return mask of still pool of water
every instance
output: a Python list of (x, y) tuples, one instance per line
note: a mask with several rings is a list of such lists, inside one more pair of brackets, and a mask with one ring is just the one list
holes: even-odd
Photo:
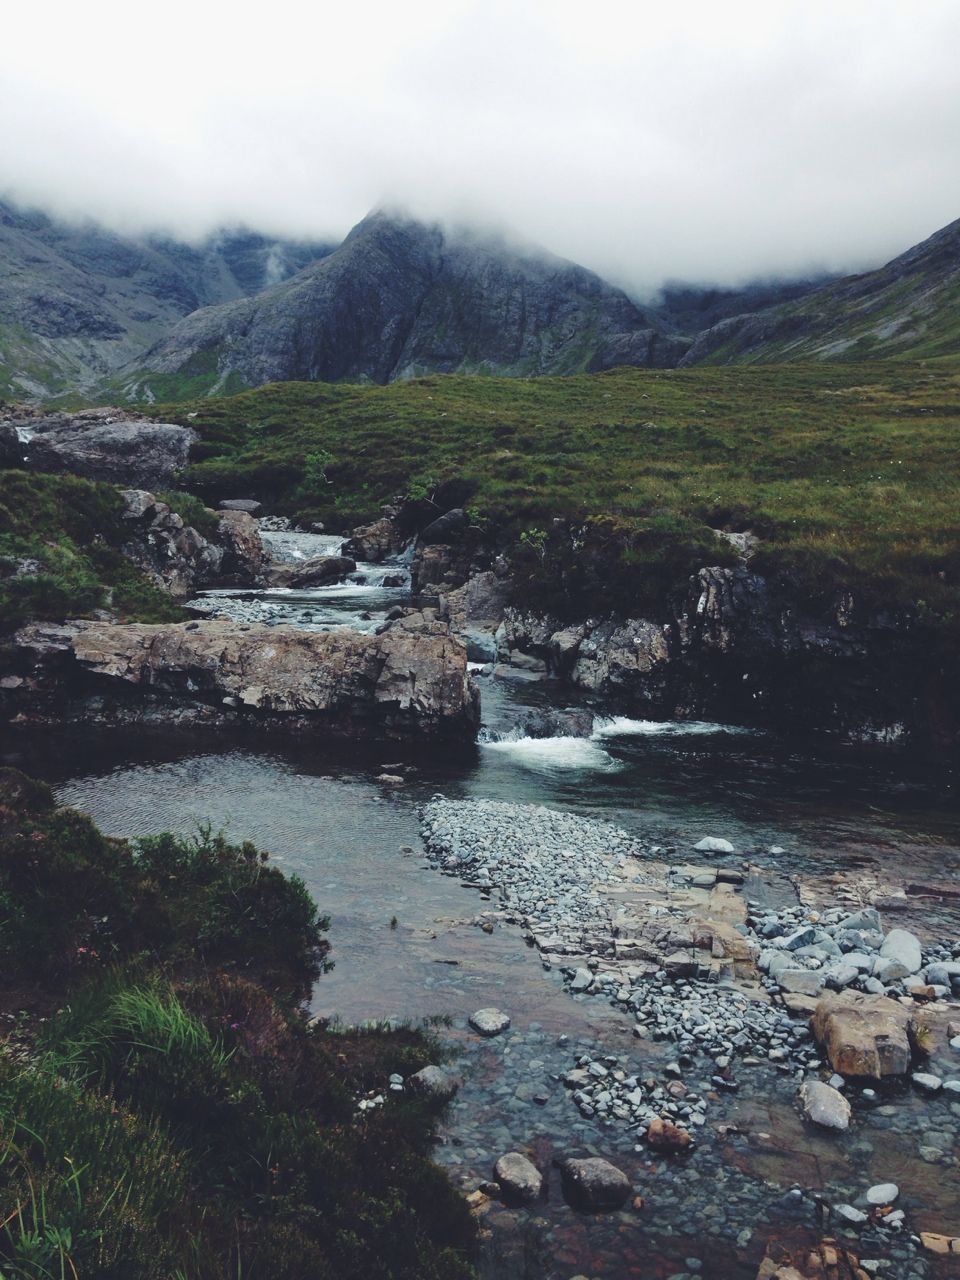
[[(889, 1118), (875, 1116), (839, 1139), (808, 1133), (796, 1114), (796, 1083), (765, 1064), (743, 1082), (741, 1094), (713, 1104), (711, 1124), (743, 1125), (746, 1136), (709, 1134), (690, 1158), (674, 1164), (635, 1150), (635, 1136), (580, 1117), (559, 1081), (581, 1052), (617, 1054), (632, 1071), (656, 1074), (670, 1057), (669, 1046), (636, 1041), (625, 1017), (595, 998), (571, 998), (511, 926), (480, 931), (476, 892), (428, 868), (418, 838), (418, 806), (435, 794), (540, 803), (611, 819), (687, 858), (690, 845), (705, 834), (726, 835), (742, 851), (788, 871), (909, 867), (943, 875), (957, 860), (950, 770), (889, 753), (799, 748), (768, 736), (712, 727), (646, 726), (624, 719), (602, 722), (591, 739), (533, 740), (509, 736), (531, 708), (551, 698), (551, 689), (506, 683), (484, 685), (488, 743), (461, 761), (400, 756), (393, 747), (360, 756), (334, 750), (229, 750), (219, 743), (51, 735), (20, 745), (19, 764), (50, 779), (62, 801), (85, 809), (111, 834), (133, 836), (166, 829), (189, 833), (203, 820), (272, 851), (283, 868), (300, 873), (330, 919), (335, 969), (318, 983), (314, 1009), (346, 1020), (447, 1015), (464, 1082), (436, 1156), (469, 1190), (485, 1179), (502, 1150), (528, 1146), (544, 1161), (571, 1149), (610, 1157), (634, 1177), (646, 1207), (588, 1219), (566, 1208), (552, 1172), (549, 1201), (532, 1216), (491, 1205), (483, 1267), (485, 1277), (666, 1277), (684, 1273), (687, 1258), (700, 1258), (706, 1280), (752, 1280), (767, 1234), (814, 1238), (819, 1228), (809, 1201), (784, 1199), (793, 1183), (821, 1191), (830, 1203), (852, 1198), (873, 1180), (900, 1180), (924, 1229), (960, 1228), (957, 1169), (924, 1163), (918, 1147), (950, 1142), (957, 1121), (944, 1105), (900, 1099)], [(466, 1015), (489, 1004), (509, 1010), (514, 1026), (501, 1040), (480, 1042), (466, 1030)], [(376, 782), (384, 770), (405, 778), (399, 788)], [(925, 1266), (887, 1275), (936, 1275)]]

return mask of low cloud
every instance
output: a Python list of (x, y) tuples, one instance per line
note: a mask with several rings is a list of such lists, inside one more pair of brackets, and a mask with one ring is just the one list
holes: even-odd
[(634, 0), (469, 3), (464, 0), (335, 6), (169, 3), (160, 10), (94, 0), (86, 6), (34, 7), (5, 15), (6, 64), (0, 87), (0, 190), (72, 217), (90, 217), (125, 231), (164, 230), (194, 239), (220, 225), (243, 223), (266, 231), (313, 238), (340, 237), (375, 204), (400, 203), (419, 216), (505, 227), (646, 294), (670, 278), (730, 285), (750, 278), (872, 267), (960, 215), (960, 104), (955, 67), (960, 11), (954, 0), (877, 0), (690, 3), (671, 10)]

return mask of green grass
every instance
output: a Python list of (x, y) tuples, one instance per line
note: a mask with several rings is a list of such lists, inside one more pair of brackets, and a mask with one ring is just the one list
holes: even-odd
[[(182, 620), (188, 615), (124, 556), (120, 549), (131, 533), (121, 518), (123, 507), (117, 488), (69, 476), (49, 476), (12, 469), (0, 471), (0, 630), (9, 631), (29, 619), (52, 620), (88, 616), (95, 609), (108, 606), (124, 621), (164, 622)], [(201, 504), (186, 496), (177, 504), (185, 514)], [(36, 562), (26, 572), (16, 573), (18, 561)]]
[(10, 769), (0, 770), (0, 937), (5, 979), (0, 1014), (8, 1014), (30, 991), (53, 1016), (16, 1026), (16, 1058), (0, 1038), (0, 1276), (33, 1280), (240, 1280), (325, 1280), (352, 1275), (378, 1280), (471, 1280), (477, 1233), (465, 1203), (430, 1158), (438, 1114), (427, 1103), (392, 1093), (378, 1110), (359, 1112), (357, 1098), (444, 1056), (429, 1029), (341, 1029), (309, 1023), (302, 1000), (326, 961), (325, 921), (297, 878), (283, 876), (251, 845), (232, 846), (206, 830), (190, 842), (167, 835), (131, 844), (106, 838), (84, 814), (57, 808), (47, 788)]
[[(183, 483), (210, 500), (241, 491), (275, 502), (281, 510), (344, 528), (376, 515), (380, 505), (399, 493), (430, 492), (446, 482), (508, 550), (525, 530), (547, 529), (552, 520), (613, 519), (635, 564), (662, 559), (672, 545), (689, 545), (691, 553), (675, 556), (674, 572), (682, 573), (708, 545), (723, 549), (706, 531), (711, 527), (754, 530), (762, 539), (761, 563), (767, 571), (799, 574), (826, 594), (848, 586), (874, 598), (947, 616), (956, 611), (960, 561), (960, 483), (957, 466), (960, 372), (953, 364), (828, 363), (657, 371), (622, 369), (598, 375), (523, 380), (433, 376), (385, 387), (294, 383), (272, 385), (233, 397), (151, 409), (159, 417), (187, 421), (202, 433)], [(322, 479), (310, 473), (309, 457), (330, 454)]]

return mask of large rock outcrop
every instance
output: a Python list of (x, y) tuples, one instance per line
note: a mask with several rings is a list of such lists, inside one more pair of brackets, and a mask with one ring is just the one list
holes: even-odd
[(893, 740), (906, 735), (950, 741), (960, 729), (960, 708), (950, 674), (953, 658), (927, 643), (921, 622), (903, 613), (864, 606), (844, 592), (829, 605), (817, 606), (787, 582), (774, 584), (743, 563), (735, 567), (704, 567), (665, 608), (661, 617), (591, 618), (571, 623), (514, 607), (507, 610), (499, 636), (501, 652), (541, 657), (554, 674), (593, 693), (616, 695), (620, 710), (656, 717), (702, 717), (733, 723), (757, 723), (832, 732), (856, 739)]
[(224, 558), (223, 547), (206, 539), (168, 506), (147, 490), (129, 489), (120, 493), (124, 503), (123, 521), (129, 525), (130, 535), (122, 548), (124, 554), (153, 580), (155, 584), (178, 600), (185, 599), (197, 589), (211, 584), (220, 574)]
[(378, 636), (340, 630), (324, 633), (214, 621), (169, 625), (115, 625), (97, 622), (28, 625), (15, 636), (12, 664), (0, 685), (8, 717), (23, 723), (164, 724), (251, 725), (290, 733), (467, 741), (475, 737), (479, 710), (477, 694), (467, 675), (465, 648), (442, 623), (413, 614)]
[(26, 465), (31, 469), (51, 473), (67, 473), (94, 480), (147, 489), (170, 488), (188, 461), (190, 447), (197, 436), (193, 429), (173, 424), (150, 422), (112, 410), (73, 415), (59, 414), (34, 421), (31, 428), (35, 433), (25, 444)]

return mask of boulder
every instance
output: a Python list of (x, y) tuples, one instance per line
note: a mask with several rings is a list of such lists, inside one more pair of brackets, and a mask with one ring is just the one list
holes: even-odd
[(566, 737), (589, 738), (592, 734), (594, 723), (594, 713), (585, 709), (560, 709), (542, 708), (532, 711), (518, 726), (524, 736), (539, 739), (547, 739), (555, 737)]
[(483, 1037), (496, 1037), (511, 1026), (510, 1016), (495, 1008), (487, 1008), (476, 1011), (469, 1018), (469, 1025)]
[(263, 504), (258, 501), (251, 499), (225, 499), (218, 502), (218, 508), (222, 511), (227, 511), (242, 512), (252, 516), (257, 516), (263, 509)]
[(150, 490), (170, 488), (188, 461), (190, 447), (196, 438), (194, 430), (177, 425), (119, 418), (111, 421), (100, 419), (88, 420), (77, 414), (34, 436), (26, 445), (28, 466), (32, 469), (49, 472), (75, 474), (86, 478)]
[(836, 1089), (825, 1083), (815, 1080), (807, 1080), (801, 1085), (800, 1096), (805, 1116), (815, 1124), (821, 1127), (843, 1131), (848, 1130), (851, 1114), (851, 1107), (846, 1098)]
[(653, 1149), (666, 1152), (678, 1152), (688, 1149), (692, 1143), (691, 1134), (671, 1121), (662, 1117), (656, 1117), (651, 1121), (646, 1134), (646, 1140)]
[(221, 513), (218, 524), (218, 540), (224, 554), (221, 566), (221, 576), (236, 585), (248, 585), (256, 582), (264, 568), (264, 550), (260, 535), (258, 522), (245, 512), (237, 510), (226, 510)]
[(419, 542), (425, 546), (448, 544), (459, 542), (465, 535), (469, 527), (469, 520), (466, 514), (462, 509), (456, 508), (439, 517), (427, 526), (419, 535)]
[(918, 973), (922, 967), (921, 946), (917, 937), (909, 931), (898, 928), (890, 931), (885, 938), (880, 949), (880, 959), (887, 962), (881, 974), (878, 966), (877, 976), (887, 982), (903, 977)]
[(531, 1161), (519, 1152), (509, 1152), (499, 1158), (494, 1167), (495, 1178), (500, 1185), (505, 1200), (511, 1203), (526, 1204), (537, 1200), (541, 1196), (544, 1183), (543, 1175)]
[(709, 837), (705, 837), (693, 846), (696, 851), (723, 854), (730, 854), (735, 852), (735, 847), (731, 842), (723, 838)]
[(395, 521), (391, 516), (386, 515), (367, 525), (355, 528), (341, 549), (343, 555), (358, 560), (378, 564), (388, 557), (396, 554), (403, 548), (404, 539)]
[(511, 587), (510, 580), (489, 570), (472, 575), (461, 587), (451, 591), (440, 592), (438, 605), (441, 617), (448, 621), (454, 630), (461, 632), (468, 628), (495, 631), (503, 618)]
[(479, 712), (477, 694), (467, 675), (465, 648), (443, 625), (416, 615), (399, 621), (380, 637), (341, 629), (325, 633), (214, 620), (171, 625), (113, 625), (106, 623), (32, 624), (16, 635), (13, 660), (32, 673), (26, 708), (19, 709), (16, 691), (7, 697), (11, 709), (41, 723), (47, 718), (103, 725), (154, 723), (246, 724), (300, 734), (471, 741), (475, 736)]
[(357, 568), (356, 562), (348, 557), (331, 555), (321, 555), (304, 560), (270, 564), (266, 568), (262, 577), (267, 587), (294, 589), (318, 587), (342, 581)]
[(906, 1008), (890, 998), (847, 990), (840, 993), (828, 993), (821, 998), (814, 1013), (811, 1024), (814, 1035), (826, 1052), (832, 1068), (843, 1075), (876, 1079), (903, 1075), (909, 1067), (911, 1052), (908, 1033), (912, 1016)]
[(625, 1174), (607, 1161), (597, 1156), (583, 1159), (567, 1158), (560, 1162), (560, 1167), (563, 1190), (568, 1201), (573, 1207), (588, 1211), (600, 1211), (618, 1209), (624, 1204), (631, 1192), (631, 1183)]
[(406, 1082), (407, 1088), (416, 1095), (436, 1102), (449, 1102), (455, 1095), (459, 1087), (456, 1079), (438, 1066), (428, 1065), (409, 1077)]

